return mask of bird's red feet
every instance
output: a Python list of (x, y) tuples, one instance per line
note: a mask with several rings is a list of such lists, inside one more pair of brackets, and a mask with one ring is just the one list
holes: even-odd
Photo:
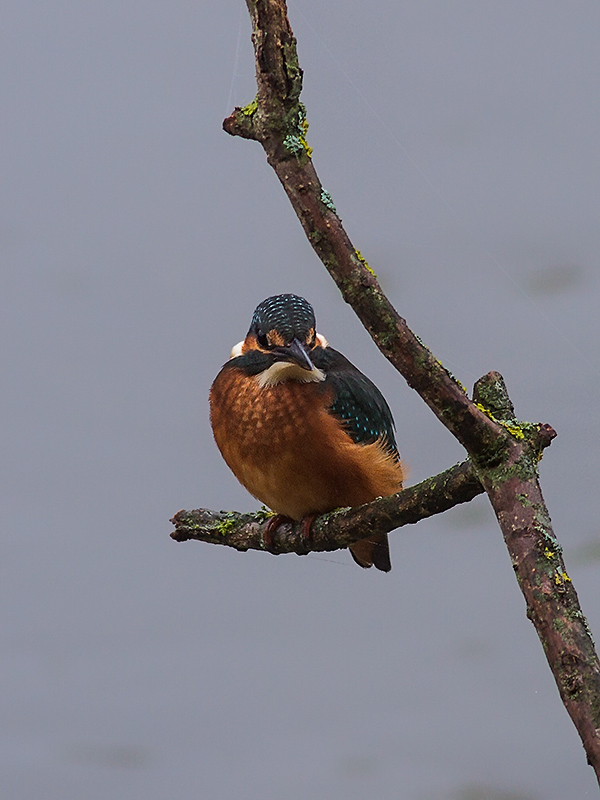
[[(277, 514), (270, 518), (265, 527), (262, 536), (264, 549), (273, 553), (273, 535), (280, 525), (287, 523), (295, 524), (293, 519), (281, 514)], [(319, 514), (314, 514), (308, 515), (301, 520), (301, 537), (307, 551), (310, 551), (311, 539), (311, 526), (314, 520)]]
[(273, 535), (279, 526), (288, 522), (293, 524), (293, 520), (291, 518), (281, 514), (276, 514), (270, 518), (265, 527), (262, 536), (264, 547), (268, 552), (273, 552)]
[(301, 521), (301, 532), (302, 540), (306, 547), (307, 551), (310, 551), (311, 547), (311, 541), (312, 537), (311, 528), (313, 522), (318, 515), (317, 513), (313, 513), (304, 517)]

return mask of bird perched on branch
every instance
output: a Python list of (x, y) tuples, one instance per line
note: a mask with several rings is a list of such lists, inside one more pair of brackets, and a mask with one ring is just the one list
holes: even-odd
[[(304, 299), (291, 293), (269, 297), (257, 306), (246, 338), (233, 348), (230, 359), (218, 374), (210, 390), (210, 415), (215, 440), (228, 466), (246, 489), (279, 516), (272, 518), (275, 528), (284, 517), (303, 522), (307, 533), (314, 516), (341, 507), (360, 505), (381, 496), (392, 495), (402, 488), (403, 472), (395, 441), (393, 419), (387, 403), (376, 386), (317, 332), (313, 307)], [(357, 564), (386, 571), (391, 569), (387, 534), (357, 541), (349, 548)]]

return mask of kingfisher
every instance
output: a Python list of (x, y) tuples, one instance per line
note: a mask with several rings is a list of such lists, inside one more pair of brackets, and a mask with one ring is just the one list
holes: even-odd
[[(210, 416), (214, 438), (222, 456), (240, 483), (257, 499), (276, 513), (275, 528), (286, 518), (301, 522), (309, 530), (313, 517), (340, 507), (357, 506), (402, 489), (403, 471), (395, 439), (393, 418), (388, 404), (377, 387), (317, 331), (313, 307), (303, 298), (293, 294), (280, 294), (266, 299), (256, 307), (245, 339), (233, 347), (229, 360), (220, 370), (210, 389)], [(391, 568), (387, 534), (364, 538), (350, 546), (352, 557), (362, 567), (374, 567), (387, 573)]]

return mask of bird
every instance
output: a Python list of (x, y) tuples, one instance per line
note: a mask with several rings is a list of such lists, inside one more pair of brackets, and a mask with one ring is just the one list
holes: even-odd
[[(310, 524), (315, 516), (341, 507), (356, 506), (397, 493), (402, 487), (404, 472), (396, 444), (394, 421), (389, 406), (377, 386), (317, 332), (314, 309), (308, 301), (296, 294), (282, 294), (269, 297), (256, 306), (246, 338), (236, 345), (211, 386), (209, 398), (211, 426), (217, 447), (236, 478), (254, 497), (277, 514), (276, 527), (285, 518)], [(391, 568), (387, 533), (356, 541), (349, 549), (355, 561), (363, 568), (374, 566), (387, 573)]]

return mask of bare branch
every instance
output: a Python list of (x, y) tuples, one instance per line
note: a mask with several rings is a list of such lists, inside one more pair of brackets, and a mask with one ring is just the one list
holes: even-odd
[[(566, 571), (539, 485), (537, 464), (543, 447), (548, 445), (555, 434), (550, 426), (517, 422), (501, 376), (494, 372), (479, 382), (472, 402), (461, 385), (441, 364), (409, 328), (384, 295), (371, 268), (347, 236), (331, 198), (316, 175), (306, 137), (307, 126), (304, 108), (299, 100), (302, 75), (284, 0), (246, 0), (252, 21), (258, 93), (255, 101), (243, 109), (237, 108), (224, 123), (225, 131), (259, 141), (281, 182), (316, 253), (381, 350), (465, 448), (495, 510), (521, 588), (526, 599), (528, 615), (536, 627), (564, 703), (581, 736), (590, 763), (600, 781), (600, 668), (586, 620), (580, 609), (574, 587)], [(325, 527), (332, 524), (336, 514), (321, 518)], [(364, 513), (368, 507), (344, 513)]]
[(239, 550), (268, 550), (274, 554), (289, 553), (304, 555), (310, 552), (332, 551), (347, 547), (365, 536), (387, 533), (397, 528), (445, 511), (457, 504), (467, 502), (484, 491), (470, 463), (466, 461), (395, 495), (378, 499), (363, 506), (339, 510), (317, 517), (311, 525), (310, 542), (305, 539), (301, 524), (283, 523), (268, 538), (270, 543), (267, 548), (265, 532), (269, 517), (262, 512), (255, 514), (243, 514), (236, 512), (217, 512), (206, 509), (178, 512), (172, 520), (176, 529), (171, 535), (177, 542), (191, 539), (229, 546)]

